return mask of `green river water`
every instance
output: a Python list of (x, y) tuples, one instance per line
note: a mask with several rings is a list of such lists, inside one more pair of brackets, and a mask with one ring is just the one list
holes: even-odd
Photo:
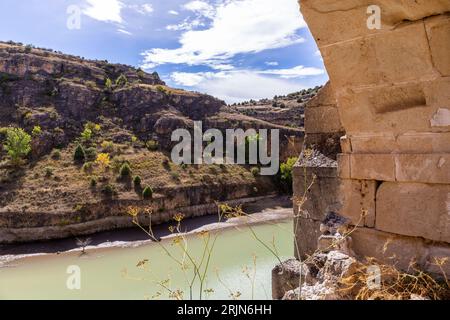
[[(185, 278), (191, 278), (193, 268), (183, 271), (155, 242), (136, 247), (99, 249), (89, 250), (84, 256), (77, 252), (30, 257), (12, 262), (6, 267), (0, 268), (0, 299), (169, 299), (169, 292), (160, 286), (161, 281), (172, 291), (179, 290), (184, 292), (183, 299), (189, 299), (189, 288)], [(239, 295), (239, 299), (271, 299), (271, 270), (278, 261), (277, 257), (261, 244), (246, 226), (238, 229), (225, 229), (220, 231), (211, 258), (206, 278), (204, 288), (214, 290), (202, 293), (205, 299), (230, 299), (230, 294)], [(276, 250), (279, 257), (283, 259), (293, 256), (292, 220), (273, 223), (268, 223), (251, 227), (259, 238), (271, 248)], [(197, 261), (201, 260), (204, 249), (204, 239), (196, 235), (187, 236), (189, 255)], [(67, 268), (74, 265), (79, 267), (81, 288), (73, 290), (68, 289), (66, 282), (70, 276), (67, 272)], [(161, 243), (177, 258), (182, 258), (182, 251), (178, 245), (173, 244), (173, 240), (167, 239)], [(199, 280), (193, 289), (193, 299), (199, 299)], [(138, 261), (149, 260), (143, 267), (137, 267)]]

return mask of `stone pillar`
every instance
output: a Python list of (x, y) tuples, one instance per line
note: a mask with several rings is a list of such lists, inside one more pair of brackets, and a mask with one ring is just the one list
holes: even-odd
[(303, 258), (317, 249), (317, 241), (320, 235), (319, 227), (321, 222), (326, 216), (329, 211), (335, 211), (339, 209), (338, 194), (339, 182), (337, 166), (337, 155), (341, 150), (339, 140), (344, 134), (339, 118), (335, 96), (331, 84), (327, 83), (319, 92), (317, 96), (308, 102), (305, 107), (305, 139), (302, 153), (293, 171), (294, 188), (294, 229), (296, 236), (295, 257)]
[[(450, 257), (450, 32), (450, 0), (411, 1), (407, 0), (300, 0), (301, 10), (321, 51), (335, 94), (341, 122), (347, 135), (342, 139), (342, 153), (338, 157), (338, 173), (342, 181), (339, 194), (342, 204), (340, 214), (349, 218), (360, 227), (353, 236), (355, 252), (362, 256), (373, 256), (383, 260), (395, 262), (402, 268), (407, 268), (412, 258), (425, 270), (436, 272), (435, 258)], [(371, 14), (367, 10), (372, 4), (381, 8), (381, 29), (368, 29), (367, 21)], [(444, 268), (450, 275), (450, 261)]]

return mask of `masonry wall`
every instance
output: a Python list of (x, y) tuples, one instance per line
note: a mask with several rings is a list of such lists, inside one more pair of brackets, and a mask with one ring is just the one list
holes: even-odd
[(309, 101), (305, 107), (305, 139), (302, 152), (293, 170), (294, 212), (295, 217), (294, 228), (296, 236), (296, 242), (295, 255), (302, 258), (316, 250), (318, 238), (321, 234), (319, 230), (320, 223), (329, 211), (337, 211), (340, 206), (338, 193), (340, 180), (338, 174), (336, 156), (341, 152), (340, 143), (340, 137), (344, 135), (344, 130), (340, 121), (334, 92), (331, 84), (327, 83), (318, 93), (316, 97)]
[[(353, 234), (353, 245), (356, 253), (362, 256), (373, 256), (382, 260), (395, 262), (398, 266), (407, 269), (412, 258), (427, 271), (438, 272), (434, 259), (450, 256), (450, 33), (450, 0), (369, 0), (300, 0), (301, 11), (321, 51), (335, 94), (340, 120), (347, 134), (341, 140), (342, 153), (338, 157), (338, 174), (341, 179), (339, 193), (341, 206), (340, 213), (361, 227)], [(381, 9), (382, 26), (380, 30), (369, 30), (366, 23), (369, 16), (366, 9), (371, 5), (378, 5)], [(446, 272), (450, 275), (450, 263), (446, 264)]]

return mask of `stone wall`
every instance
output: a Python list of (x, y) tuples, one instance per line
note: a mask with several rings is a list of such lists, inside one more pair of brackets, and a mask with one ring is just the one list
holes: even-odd
[[(342, 153), (338, 157), (338, 175), (342, 180), (339, 191), (341, 206), (340, 214), (349, 218), (361, 227), (353, 234), (354, 251), (361, 256), (374, 256), (382, 260), (396, 262), (401, 268), (407, 268), (413, 258), (427, 271), (435, 271), (434, 257), (450, 257), (450, 28), (450, 0), (398, 0), (300, 0), (301, 11), (321, 51), (335, 94), (340, 119), (347, 135), (341, 138)], [(368, 30), (367, 23), (369, 16), (367, 10), (370, 5), (378, 5), (381, 9), (381, 29)], [(317, 229), (316, 218), (305, 223), (311, 225), (310, 233)], [(319, 119), (324, 112), (310, 112), (310, 118)], [(324, 207), (315, 211), (320, 219)], [(326, 188), (321, 191), (323, 196), (329, 197)], [(446, 264), (446, 272), (450, 275), (450, 265)], [(320, 177), (318, 189), (322, 188)], [(305, 237), (305, 232), (297, 238)], [(334, 110), (325, 113), (334, 114)]]
[(317, 240), (320, 234), (319, 229), (320, 222), (325, 218), (327, 212), (339, 209), (338, 196), (339, 181), (336, 161), (337, 155), (340, 151), (340, 138), (344, 133), (339, 117), (335, 96), (331, 84), (327, 83), (319, 92), (317, 96), (307, 103), (305, 107), (305, 139), (302, 153), (294, 168), (293, 174), (294, 178), (293, 188), (294, 194), (294, 209), (295, 219), (294, 226), (296, 237), (295, 256), (303, 258), (317, 248)]

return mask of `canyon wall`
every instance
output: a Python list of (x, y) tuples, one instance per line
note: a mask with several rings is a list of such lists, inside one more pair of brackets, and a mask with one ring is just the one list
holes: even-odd
[[(362, 257), (375, 257), (383, 261), (396, 263), (400, 268), (407, 269), (412, 259), (425, 270), (438, 273), (435, 259), (450, 257), (450, 1), (446, 0), (369, 0), (300, 0), (301, 11), (320, 49), (335, 95), (340, 121), (347, 134), (341, 138), (342, 153), (337, 156), (337, 174), (341, 180), (338, 191), (339, 213), (360, 227), (352, 234), (354, 252)], [(309, 219), (297, 237), (300, 247), (307, 232), (317, 232), (319, 219), (331, 209), (321, 207), (316, 219)], [(367, 10), (372, 4), (381, 8), (381, 29), (369, 29), (367, 22), (373, 12)], [(333, 118), (334, 110), (322, 106), (320, 118)], [(303, 169), (298, 166), (294, 184), (304, 177), (298, 172)], [(295, 199), (301, 196), (301, 188), (297, 188)], [(316, 194), (310, 192), (308, 201), (312, 201)], [(446, 263), (445, 270), (450, 275), (450, 264)], [(318, 116), (311, 112), (313, 118)]]

